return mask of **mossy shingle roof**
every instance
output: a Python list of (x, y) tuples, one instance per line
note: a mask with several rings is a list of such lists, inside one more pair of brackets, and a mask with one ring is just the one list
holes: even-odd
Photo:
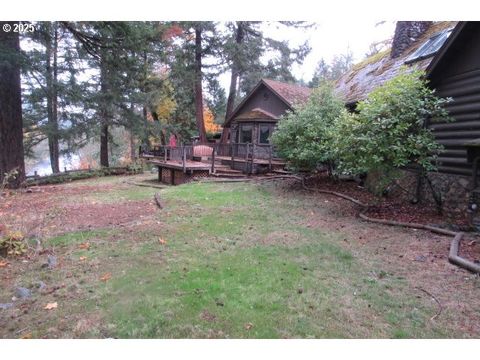
[(423, 44), (434, 35), (441, 31), (455, 26), (457, 22), (445, 21), (447, 22), (435, 22), (408, 48), (399, 57), (392, 59), (390, 56), (390, 49), (374, 55), (353, 66), (351, 70), (336, 82), (336, 92), (342, 97), (346, 104), (350, 104), (365, 99), (370, 92), (376, 88), (397, 75), (402, 66), (406, 66), (413, 69), (425, 70), (433, 59), (433, 53), (431, 57), (411, 62), (407, 65), (405, 63), (408, 58)]

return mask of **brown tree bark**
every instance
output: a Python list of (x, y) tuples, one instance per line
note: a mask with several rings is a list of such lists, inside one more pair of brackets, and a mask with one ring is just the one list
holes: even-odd
[(21, 91), (20, 64), (20, 53), (19, 36), (18, 32), (8, 31), (3, 31), (3, 26), (7, 24), (13, 29), (15, 22), (0, 22), (0, 45), (3, 49), (0, 60), (0, 183), (3, 182), (6, 173), (16, 170), (19, 172), (15, 178), (8, 181), (8, 185), (13, 188), (17, 188), (25, 181), (24, 149), (23, 146), (23, 127), (22, 114)]
[(197, 128), (199, 132), (199, 138), (201, 143), (207, 142), (206, 133), (204, 122), (203, 113), (203, 100), (202, 77), (202, 30), (199, 25), (195, 29), (195, 94), (195, 98), (196, 120)]
[[(235, 55), (232, 60), (231, 79), (228, 98), (227, 99), (226, 113), (225, 118), (225, 122), (227, 121), (233, 112), (237, 93), (237, 86), (238, 80), (240, 73), (240, 67), (238, 59)], [(242, 44), (244, 40), (244, 31), (243, 24), (240, 20), (237, 24), (236, 34), (235, 41), (238, 46)], [(227, 143), (230, 130), (231, 128), (223, 127), (220, 143), (224, 144)]]
[(100, 165), (103, 167), (109, 167), (108, 141), (109, 135), (109, 128), (108, 124), (104, 124), (101, 129), (100, 144)]
[(101, 127), (100, 142), (100, 163), (101, 167), (109, 167), (109, 154), (108, 150), (109, 140), (109, 130), (110, 118), (111, 118), (108, 101), (106, 99), (109, 90), (108, 77), (108, 70), (105, 63), (105, 59), (100, 59), (100, 78), (101, 94), (102, 98), (100, 102), (100, 109), (99, 111)]
[[(144, 129), (145, 129), (143, 141), (145, 146), (146, 146), (149, 150), (151, 146), (150, 139), (150, 135), (148, 115), (148, 110), (146, 105), (144, 105), (143, 108), (143, 113)], [(144, 51), (143, 54), (144, 79), (141, 89), (143, 93), (146, 93), (147, 91), (145, 83), (147, 81), (148, 75), (148, 56), (146, 51)]]
[(136, 143), (135, 136), (133, 132), (134, 131), (130, 131), (130, 137), (129, 135), (130, 145), (130, 159), (132, 162), (136, 160)]
[(48, 136), (48, 140), (50, 160), (52, 171), (54, 173), (60, 173), (59, 160), (59, 146), (58, 123), (58, 65), (57, 61), (58, 39), (58, 26), (54, 21), (49, 28), (46, 38), (46, 48), (47, 92), (48, 90), (47, 100)]

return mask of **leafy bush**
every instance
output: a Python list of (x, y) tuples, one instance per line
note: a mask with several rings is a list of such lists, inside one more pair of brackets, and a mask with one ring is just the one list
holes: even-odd
[(330, 84), (323, 84), (322, 86), (314, 90), (307, 103), (300, 107), (294, 112), (289, 112), (278, 122), (278, 126), (272, 135), (272, 142), (276, 147), (279, 154), (288, 161), (291, 166), (295, 169), (310, 170), (314, 170), (318, 164), (329, 164), (333, 161), (331, 149), (330, 129), (339, 117), (343, 117), (346, 111), (343, 102), (334, 95), (333, 88)]
[(430, 119), (434, 121), (445, 121), (449, 119), (444, 106), (449, 99), (443, 99), (436, 96), (433, 90), (429, 89), (421, 71), (414, 71), (409, 73), (402, 71), (399, 75), (372, 91), (366, 100), (360, 102), (357, 107), (358, 113), (340, 117), (331, 130), (331, 142), (332, 150), (337, 161), (337, 168), (339, 172), (351, 174), (367, 173), (373, 171), (380, 171), (386, 174), (391, 173), (394, 169), (413, 164), (419, 166), (426, 171), (436, 170), (435, 159), (443, 147), (436, 142), (431, 131), (425, 127), (425, 120)]
[(9, 232), (4, 236), (0, 238), (0, 254), (4, 255), (19, 256), (24, 254), (27, 250), (26, 245), (24, 240), (24, 236), (21, 232), (15, 231), (17, 232)]
[(0, 196), (1, 196), (3, 191), (9, 184), (11, 182), (15, 180), (19, 174), (18, 168), (16, 168), (12, 170), (4, 174), (3, 173), (3, 177), (0, 183)]

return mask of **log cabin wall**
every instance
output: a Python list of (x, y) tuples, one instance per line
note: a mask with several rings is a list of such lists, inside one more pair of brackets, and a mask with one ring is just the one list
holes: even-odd
[(439, 156), (439, 172), (453, 174), (471, 176), (472, 172), (472, 165), (467, 163), (465, 142), (475, 139), (480, 138), (480, 22), (469, 22), (430, 75), (431, 85), (437, 91), (437, 95), (443, 97), (450, 97), (454, 100), (445, 107), (454, 121), (447, 123), (441, 123), (429, 122), (428, 126), (432, 129), (438, 142), (445, 146), (445, 151)]

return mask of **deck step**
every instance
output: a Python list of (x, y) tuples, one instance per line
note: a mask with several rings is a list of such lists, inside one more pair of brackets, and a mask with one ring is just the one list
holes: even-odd
[(214, 177), (225, 178), (243, 178), (247, 177), (245, 174), (241, 173), (216, 173), (210, 175)]
[(293, 173), (290, 171), (285, 170), (281, 169), (276, 169), (271, 171), (271, 172), (275, 174), (285, 175), (289, 175)]
[(215, 168), (215, 172), (217, 173), (232, 174), (242, 174), (243, 172), (239, 170), (235, 170), (228, 167), (224, 168)]

